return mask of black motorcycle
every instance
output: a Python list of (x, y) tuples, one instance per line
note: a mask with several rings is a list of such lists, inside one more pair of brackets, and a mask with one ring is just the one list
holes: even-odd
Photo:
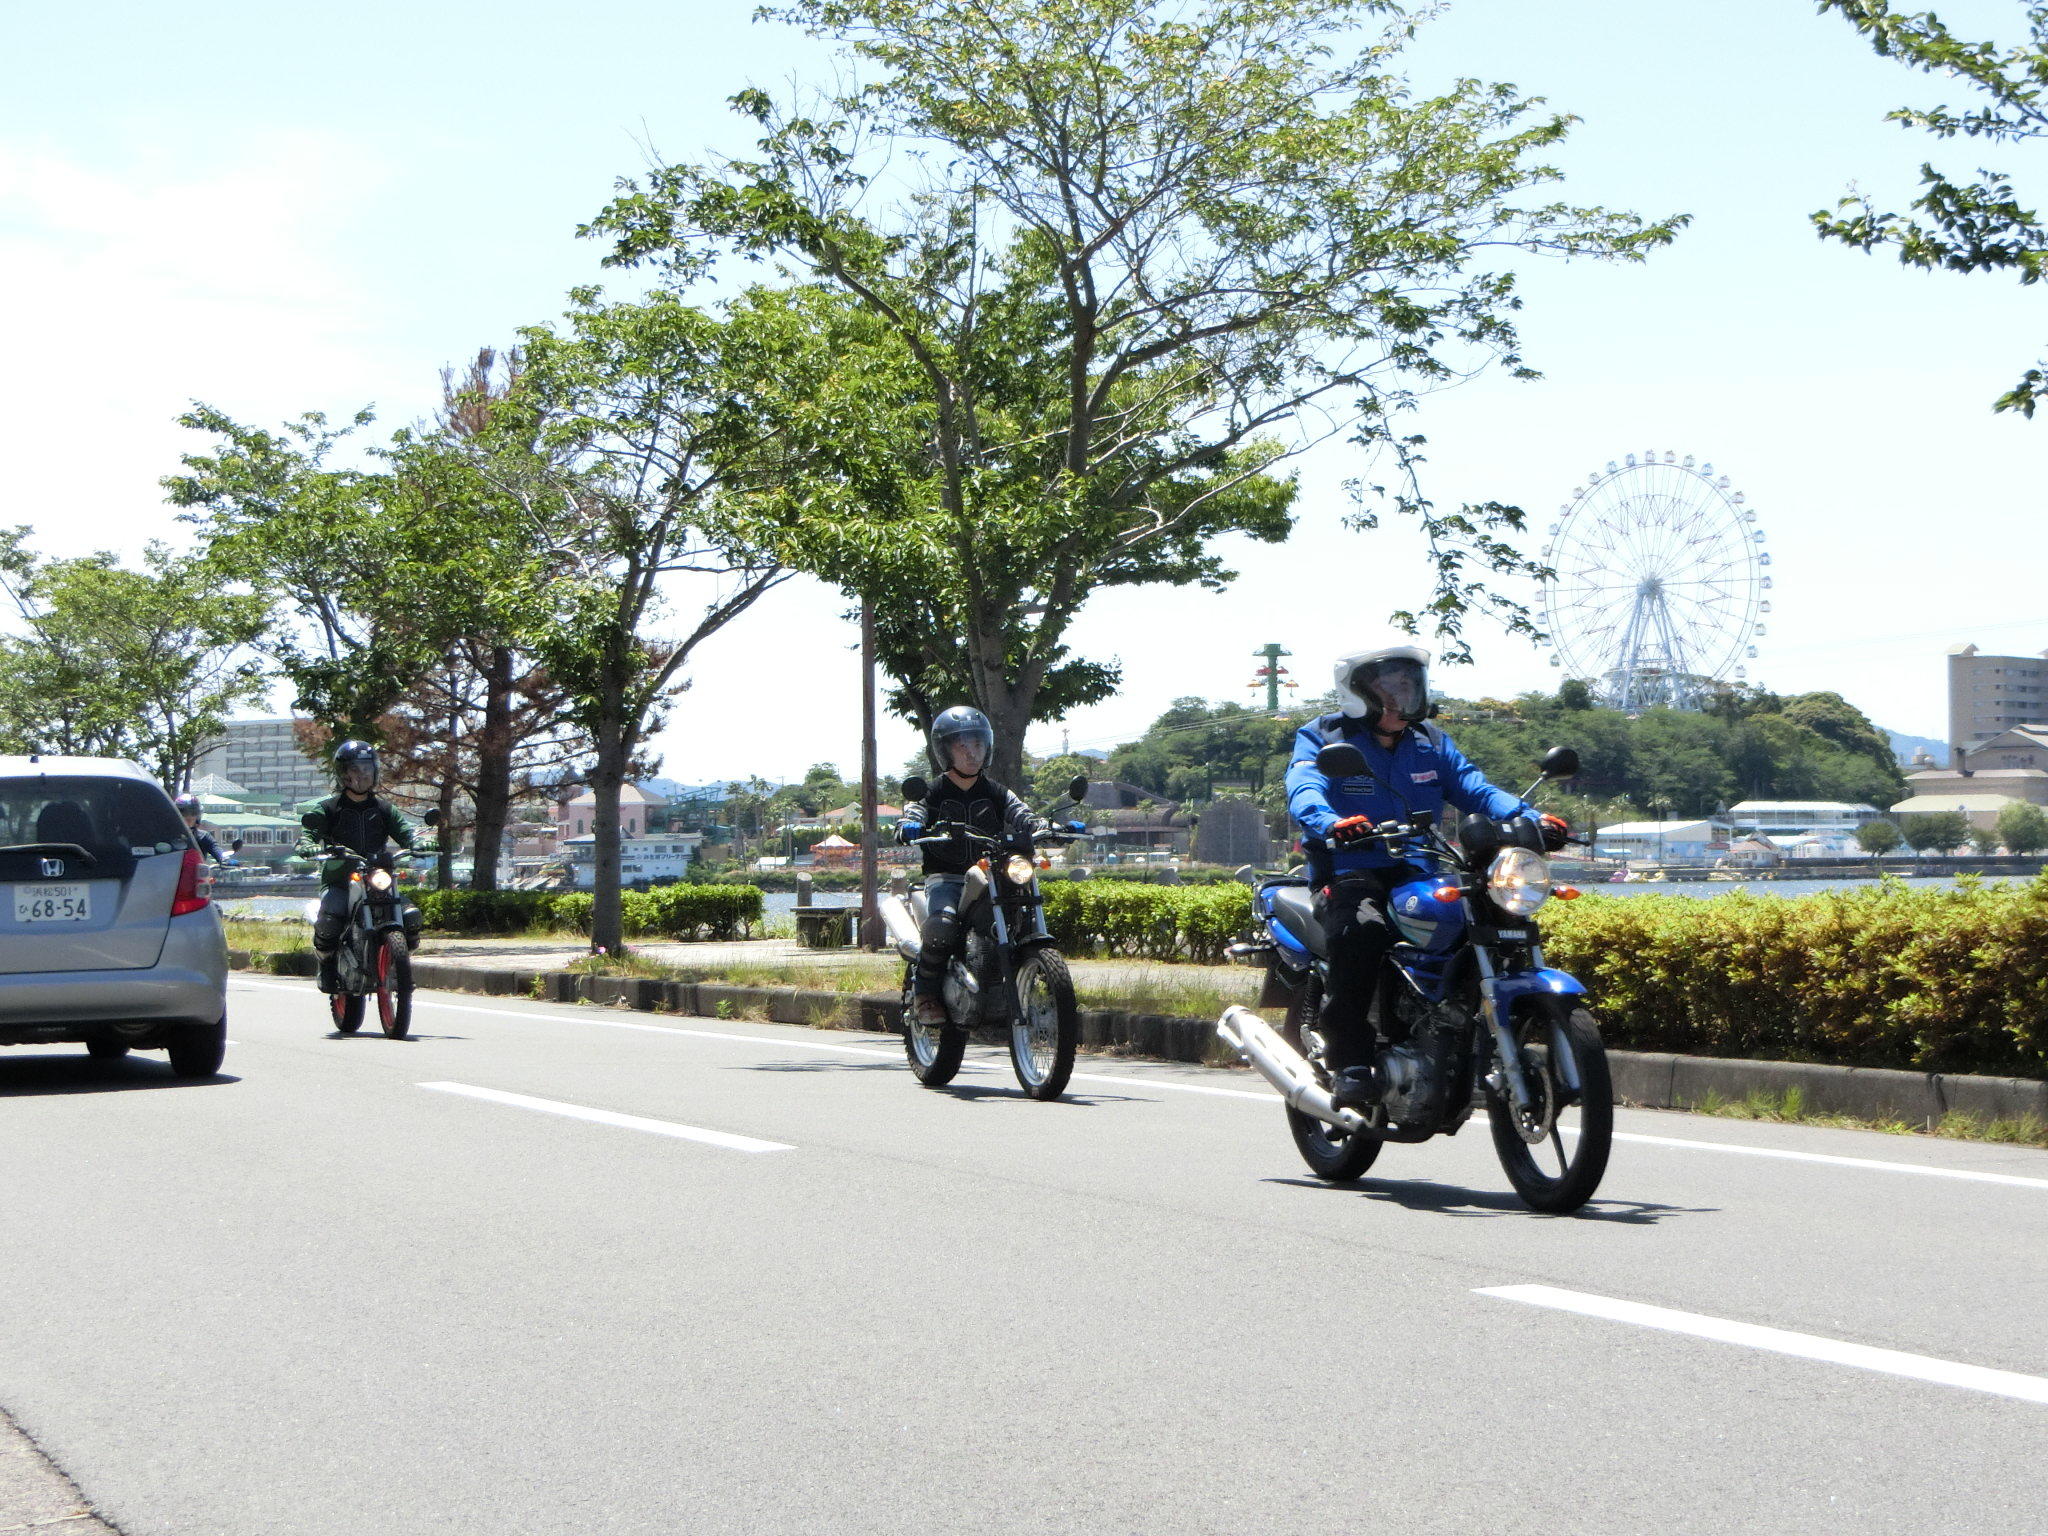
[[(1252, 875), (1256, 937), (1231, 947), (1233, 957), (1268, 969), (1260, 1004), (1289, 1010), (1277, 1031), (1251, 1010), (1233, 1006), (1218, 1022), (1217, 1032), (1285, 1096), (1291, 1133), (1312, 1174), (1334, 1183), (1362, 1177), (1387, 1142), (1417, 1142), (1458, 1131), (1483, 1096), (1498, 1156), (1514, 1189), (1534, 1210), (1573, 1211), (1590, 1199), (1605, 1171), (1612, 1135), (1612, 1092), (1604, 1047), (1577, 979), (1545, 965), (1534, 914), (1547, 900), (1578, 893), (1552, 884), (1538, 828), (1528, 820), (1463, 816), (1453, 844), (1425, 812), (1406, 820), (1382, 823), (1368, 835), (1412, 863), (1449, 869), (1396, 887), (1386, 901), (1398, 937), (1379, 979), (1370, 1014), (1380, 1040), (1373, 1065), (1377, 1102), (1364, 1111), (1334, 1104), (1318, 1024), (1329, 971), (1325, 937), (1306, 878)], [(1335, 742), (1319, 752), (1316, 765), (1334, 780), (1369, 771), (1357, 746)], [(1538, 783), (1577, 774), (1577, 753), (1558, 747), (1546, 756)], [(1339, 879), (1325, 900), (1365, 899)]]
[[(1008, 1025), (1011, 1060), (1020, 1085), (1035, 1100), (1059, 1098), (1071, 1076), (1079, 1037), (1078, 1009), (1069, 969), (1046, 927), (1037, 878), (1037, 847), (1069, 844), (1079, 835), (1075, 824), (1022, 841), (988, 835), (958, 824), (935, 823), (916, 846), (963, 842), (977, 857), (966, 872), (960, 907), (965, 942), (948, 967), (942, 994), (948, 1018), (943, 1026), (924, 1025), (916, 1018), (914, 982), (927, 908), (923, 889), (882, 898), (881, 913), (889, 936), (906, 962), (902, 985), (902, 1029), (910, 1068), (925, 1087), (942, 1087), (959, 1071), (970, 1029)], [(930, 789), (925, 780), (913, 776), (901, 785), (905, 801), (922, 801)], [(1078, 776), (1068, 785), (1069, 800), (1078, 803), (1086, 794), (1087, 778)]]
[[(348, 870), (348, 905), (337, 954), (337, 990), (330, 995), (331, 1018), (337, 1033), (355, 1035), (364, 1021), (369, 997), (376, 997), (381, 1032), (392, 1039), (405, 1038), (409, 1034), (414, 989), (410, 954), (423, 920), (418, 908), (404, 898), (395, 875), (399, 859), (411, 856), (409, 851), (385, 851), (369, 858), (348, 847), (329, 844), (321, 849), (319, 858), (343, 860)], [(301, 821), (310, 830), (317, 830), (321, 819), (310, 812)], [(429, 809), (422, 820), (430, 828), (439, 821), (438, 810)]]

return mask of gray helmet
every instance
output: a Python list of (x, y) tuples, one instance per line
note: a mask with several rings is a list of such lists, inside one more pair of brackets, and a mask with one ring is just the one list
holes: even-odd
[(366, 767), (369, 775), (369, 789), (373, 791), (378, 782), (379, 768), (376, 750), (371, 744), (359, 739), (350, 739), (342, 742), (332, 755), (337, 782), (346, 790), (348, 773), (352, 768)]
[(980, 749), (978, 760), (972, 770), (961, 768), (956, 770), (969, 777), (977, 776), (986, 769), (993, 750), (993, 728), (987, 717), (980, 710), (967, 706), (954, 706), (940, 713), (933, 722), (929, 735), (929, 753), (935, 770), (942, 773), (956, 767), (951, 752), (957, 746), (978, 744)]

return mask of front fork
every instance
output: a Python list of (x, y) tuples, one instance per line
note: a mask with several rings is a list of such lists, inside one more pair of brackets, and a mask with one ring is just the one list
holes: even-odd
[(1510, 1101), (1519, 1113), (1526, 1115), (1535, 1112), (1535, 1100), (1526, 1077), (1518, 1045), (1514, 1038), (1511, 1017), (1499, 1000), (1495, 968), (1490, 953), (1475, 945), (1474, 952), (1480, 979), (1479, 991), (1483, 1016), (1492, 1035), (1496, 1055)]

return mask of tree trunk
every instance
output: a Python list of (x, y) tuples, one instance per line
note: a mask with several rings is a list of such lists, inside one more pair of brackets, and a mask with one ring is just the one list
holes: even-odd
[(491, 647), (482, 673), (485, 689), (482, 726), (477, 739), (473, 870), (470, 888), (477, 890), (496, 890), (502, 840), (510, 809), (512, 769), (516, 747), (511, 730), (514, 658), (508, 647)]
[(448, 779), (440, 786), (438, 795), (439, 825), (434, 829), (438, 847), (436, 881), (438, 888), (445, 890), (453, 886), (453, 862), (455, 847), (455, 828), (451, 825), (457, 790), (453, 779)]
[(591, 933), (591, 951), (617, 955), (623, 947), (621, 875), (620, 798), (630, 756), (630, 742), (615, 709), (600, 721), (596, 734), (596, 751), (590, 782), (595, 799), (593, 829), (594, 900)]

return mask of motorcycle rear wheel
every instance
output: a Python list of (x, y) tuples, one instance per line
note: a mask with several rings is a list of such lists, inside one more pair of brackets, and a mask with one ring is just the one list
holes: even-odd
[(919, 1023), (916, 1017), (913, 972), (907, 967), (901, 994), (901, 1018), (907, 1058), (912, 1071), (922, 1085), (935, 1089), (949, 1083), (959, 1070), (964, 1054), (966, 1030), (950, 1024), (936, 1028)]
[[(1316, 1178), (1334, 1184), (1355, 1182), (1369, 1170), (1384, 1144), (1379, 1138), (1351, 1136), (1315, 1117), (1291, 1107), (1285, 1110), (1291, 1135), (1307, 1167)], [(1306, 1055), (1305, 1026), (1318, 1015), (1323, 989), (1312, 975), (1295, 996), (1279, 1031), (1291, 1046)]]
[[(1514, 1190), (1532, 1209), (1553, 1215), (1576, 1211), (1591, 1198), (1604, 1175), (1612, 1142), (1613, 1096), (1605, 1049), (1589, 1011), (1561, 1002), (1547, 1003), (1517, 1016), (1514, 1034), (1537, 1102), (1529, 1116), (1518, 1113), (1509, 1099), (1488, 1089), (1487, 1102), (1492, 1134), (1498, 1156)], [(1556, 1121), (1563, 1110), (1576, 1105), (1580, 1122), (1569, 1143)], [(1563, 1064), (1566, 1056), (1575, 1064), (1579, 1087), (1572, 1090)]]
[(1039, 1101), (1055, 1100), (1063, 1093), (1073, 1070), (1079, 1035), (1078, 1009), (1069, 969), (1063, 955), (1049, 947), (1034, 950), (1021, 964), (1014, 980), (1017, 1004), (1010, 1031), (1010, 1052), (1017, 1079), (1028, 1096)]

